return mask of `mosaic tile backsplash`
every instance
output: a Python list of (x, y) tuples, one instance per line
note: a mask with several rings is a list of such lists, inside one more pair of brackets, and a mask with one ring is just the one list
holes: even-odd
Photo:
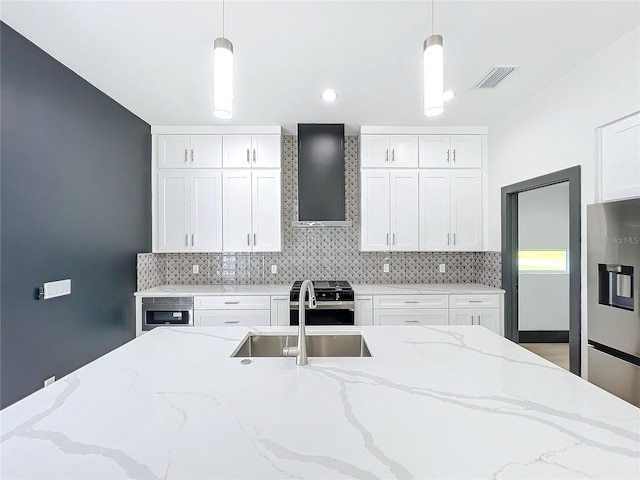
[[(353, 283), (479, 283), (500, 288), (501, 281), (501, 261), (500, 252), (358, 252), (359, 223), (358, 136), (346, 136), (345, 148), (346, 218), (352, 222), (352, 228), (294, 228), (290, 224), (297, 219), (297, 136), (283, 136), (283, 163), (282, 208), (283, 252), (264, 253), (139, 254), (137, 259), (138, 291), (165, 284), (287, 284), (302, 278), (346, 280)], [(442, 263), (447, 265), (446, 273), (440, 273), (438, 267)], [(192, 265), (199, 265), (200, 273), (192, 274)], [(383, 272), (383, 263), (390, 263), (389, 273)], [(271, 265), (277, 265), (277, 274), (271, 274)]]

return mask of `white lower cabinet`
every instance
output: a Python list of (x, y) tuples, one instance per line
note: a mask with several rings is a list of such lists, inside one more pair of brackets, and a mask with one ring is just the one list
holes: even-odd
[(448, 325), (449, 312), (448, 309), (416, 309), (374, 309), (374, 324), (384, 326), (411, 325)]
[(194, 326), (228, 326), (232, 325), (241, 326), (270, 326), (270, 310), (194, 310)]
[(374, 324), (373, 319), (373, 297), (364, 295), (360, 296), (356, 295), (355, 297), (355, 301), (354, 322), (355, 326), (370, 326)]
[(289, 296), (271, 296), (271, 324), (279, 326), (290, 326), (290, 301)]
[(496, 333), (500, 333), (500, 308), (490, 308), (486, 309), (450, 309), (450, 325), (481, 325)]

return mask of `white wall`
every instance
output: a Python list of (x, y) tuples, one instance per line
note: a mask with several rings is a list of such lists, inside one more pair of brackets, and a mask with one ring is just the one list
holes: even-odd
[[(595, 202), (596, 161), (597, 155), (596, 128), (612, 121), (640, 110), (640, 27), (636, 27), (577, 66), (519, 105), (508, 111), (498, 120), (489, 125), (488, 193), (488, 250), (500, 250), (501, 207), (500, 202), (500, 188), (504, 186), (576, 165), (582, 166), (582, 238), (586, 239), (586, 204)], [(583, 271), (582, 288), (582, 328), (583, 375), (586, 367), (586, 242), (583, 241), (582, 250)], [(526, 64), (520, 72), (526, 75)]]
[[(518, 240), (520, 250), (569, 250), (569, 195), (568, 182), (567, 182), (520, 193), (518, 197)], [(518, 289), (519, 297), (519, 331), (565, 331), (569, 329), (569, 273), (536, 273), (524, 271), (519, 273)]]

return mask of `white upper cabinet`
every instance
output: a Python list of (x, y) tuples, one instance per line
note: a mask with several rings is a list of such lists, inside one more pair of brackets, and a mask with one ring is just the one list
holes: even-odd
[(223, 203), (224, 207), (223, 216), (223, 251), (232, 252), (281, 251), (281, 171), (279, 170), (223, 171)]
[(377, 169), (362, 169), (361, 173), (362, 179), (361, 193), (362, 197), (361, 216), (361, 251), (418, 251), (418, 172), (414, 169), (399, 170)]
[(640, 197), (640, 112), (606, 126), (602, 128), (601, 161), (601, 193), (602, 201), (622, 200), (628, 198)]
[(158, 173), (158, 252), (191, 252), (222, 251), (222, 205), (221, 172), (216, 172), (179, 170), (181, 171), (163, 171)]
[(417, 135), (363, 135), (360, 137), (361, 145), (361, 167), (368, 168), (416, 168), (418, 165), (418, 139)]
[(159, 169), (170, 168), (220, 168), (222, 165), (222, 135), (157, 135), (157, 165)]
[(482, 135), (419, 135), (419, 164), (421, 168), (481, 168), (482, 164)]
[(432, 170), (420, 170), (419, 177), (420, 193), (419, 210), (420, 250), (427, 251), (474, 251), (481, 250), (482, 244), (482, 205), (481, 182), (482, 174), (480, 170)]
[(281, 137), (278, 135), (223, 135), (223, 168), (281, 168)]

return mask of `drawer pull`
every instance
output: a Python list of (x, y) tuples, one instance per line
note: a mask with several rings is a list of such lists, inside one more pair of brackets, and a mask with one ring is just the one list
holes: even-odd
[(419, 323), (419, 321), (417, 320), (405, 320), (405, 323)]
[(234, 304), (238, 304), (241, 302), (237, 301), (226, 301), (223, 303), (229, 305)]
[(468, 300), (469, 303), (483, 303), (483, 300)]
[(226, 321), (223, 323), (228, 324), (237, 324), (240, 322), (238, 321)]
[(420, 302), (418, 301), (409, 301), (407, 300), (403, 302), (406, 304), (416, 304)]

